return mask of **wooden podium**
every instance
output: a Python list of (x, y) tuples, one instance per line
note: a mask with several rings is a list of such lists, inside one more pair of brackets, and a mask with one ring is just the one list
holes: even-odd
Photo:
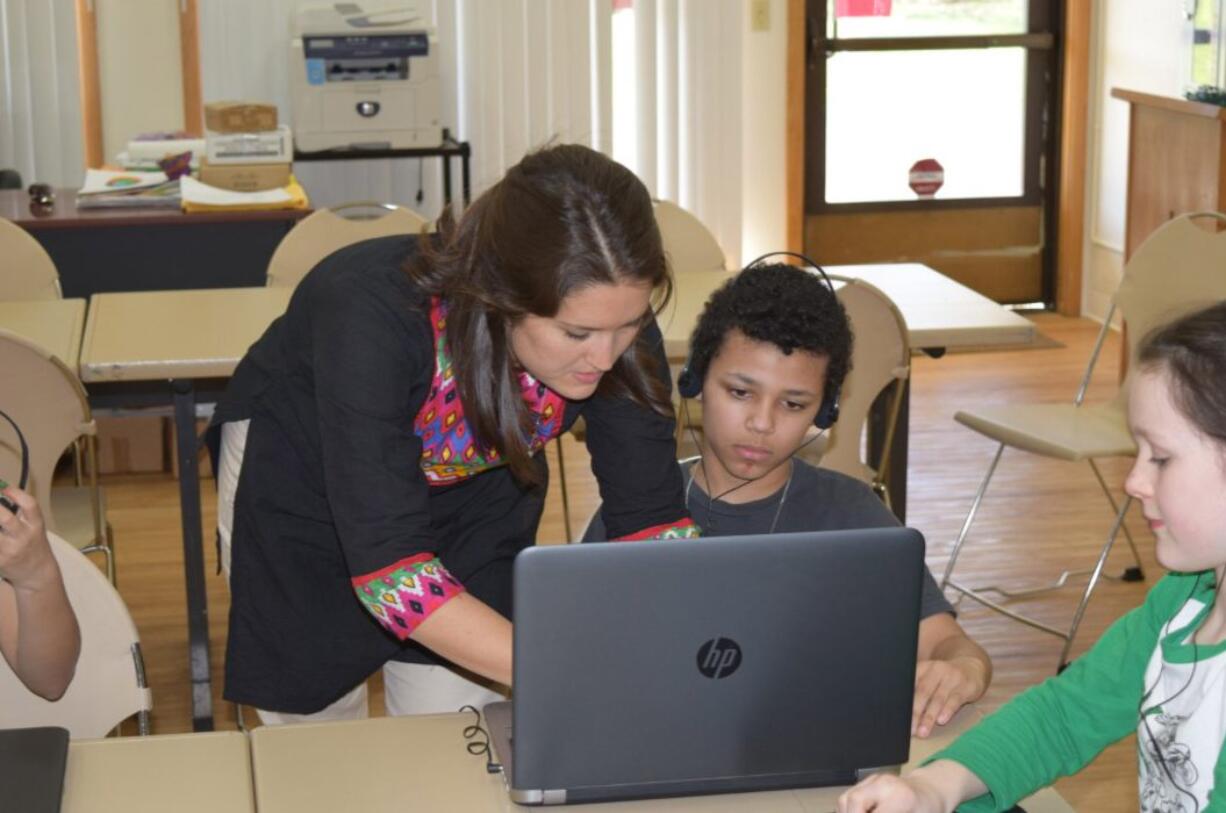
[(1226, 107), (1116, 88), (1110, 94), (1130, 104), (1130, 138), (1126, 214), (1125, 259), (1160, 225), (1181, 214), (1200, 211), (1226, 212)]

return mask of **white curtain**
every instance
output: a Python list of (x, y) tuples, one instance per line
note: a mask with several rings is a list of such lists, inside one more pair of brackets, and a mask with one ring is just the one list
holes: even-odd
[[(634, 70), (633, 111), (624, 111), (636, 118), (635, 143), (623, 158), (639, 174), (656, 198), (671, 200), (696, 215), (714, 234), (733, 264), (739, 262), (742, 243), (742, 131), (741, 112), (742, 2), (738, 0), (633, 0), (634, 27), (633, 54), (615, 54), (614, 66)], [(615, 112), (623, 115), (620, 98)]]
[(0, 0), (0, 168), (17, 169), (25, 184), (37, 181), (63, 187), (78, 188), (84, 176), (84, 166), (75, 9), (73, 0)]
[(582, 143), (608, 153), (611, 148), (611, 0), (455, 0), (458, 122), (474, 146), (474, 183), (480, 189), (486, 188), (529, 150), (554, 140), (560, 143)]
[[(610, 0), (434, 0), (430, 9), (437, 34), (442, 96), (442, 120), (456, 138), (470, 142), (473, 196), (494, 182), (529, 149), (551, 141), (584, 143), (607, 152), (611, 148)], [(298, 5), (319, 5), (321, 0), (206, 0), (199, 4), (203, 99), (242, 98), (276, 103), (284, 120), (290, 120), (289, 55), (290, 20)], [(317, 207), (367, 198), (412, 206), (431, 219), (439, 213), (442, 201), (441, 160), (378, 160), (296, 164), (295, 171)], [(453, 163), (453, 189), (459, 199), (459, 161)], [(361, 4), (368, 9), (396, 4), (385, 0), (371, 0)], [(415, 202), (419, 182), (424, 188), (424, 201)]]

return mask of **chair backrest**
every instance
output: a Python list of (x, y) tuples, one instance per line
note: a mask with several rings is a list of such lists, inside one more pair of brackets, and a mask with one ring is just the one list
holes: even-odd
[[(355, 203), (317, 211), (300, 221), (282, 240), (270, 260), (267, 276), (267, 285), (277, 287), (294, 287), (319, 262), (334, 252), (351, 244), (378, 237), (420, 233), (429, 222), (412, 210), (383, 204)], [(357, 207), (385, 209), (380, 217), (369, 219), (349, 219), (336, 212)]]
[(661, 233), (664, 249), (674, 272), (697, 271), (722, 271), (727, 269), (727, 261), (723, 250), (716, 239), (703, 223), (691, 213), (669, 201), (655, 200), (653, 204), (655, 218)]
[[(81, 634), (81, 650), (74, 678), (63, 696), (52, 703), (28, 691), (4, 660), (0, 657), (0, 728), (44, 726), (61, 726), (68, 729), (74, 738), (93, 738), (105, 736), (123, 720), (135, 714), (147, 718), (151, 705), (151, 694), (145, 683), (143, 663), (140, 658), (139, 635), (123, 599), (95, 564), (58, 536), (49, 534), (52, 551), (59, 565), (68, 597), (77, 618)], [(147, 720), (142, 720), (142, 731), (147, 730)]]
[[(830, 275), (837, 288), (836, 295), (846, 310), (854, 336), (851, 371), (844, 382), (840, 398), (840, 416), (830, 431), (819, 461), (821, 466), (872, 484), (878, 474), (863, 461), (861, 440), (873, 402), (888, 385), (906, 379), (910, 372), (910, 348), (905, 320), (893, 301), (878, 288), (862, 280)], [(896, 409), (891, 409), (891, 423), (897, 418)]]
[(0, 300), (9, 301), (58, 299), (62, 298), (58, 272), (52, 260), (43, 247), (25, 230), (8, 220), (0, 217), (0, 255), (4, 258), (0, 265)]
[[(20, 383), (0, 388), (0, 408), (10, 415), (20, 428), (28, 443), (30, 456), (28, 489), (38, 501), (49, 529), (57, 529), (51, 499), (51, 485), (56, 464), (67, 448), (80, 437), (96, 435), (96, 424), (90, 411), (86, 394), (78, 377), (60, 360), (38, 345), (11, 332), (0, 329), (0, 367), (7, 381)], [(0, 476), (16, 485), (20, 465), (20, 447), (15, 434), (6, 422), (0, 422)]]
[(1226, 299), (1226, 215), (1215, 213), (1195, 213), (1180, 216), (1160, 226), (1139, 246), (1128, 261), (1115, 299), (1127, 326), (1130, 375), (1135, 368), (1140, 343), (1152, 329), (1193, 311)]

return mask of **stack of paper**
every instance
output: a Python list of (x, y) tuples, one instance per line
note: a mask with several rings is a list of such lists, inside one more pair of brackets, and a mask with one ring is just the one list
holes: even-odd
[(180, 206), (179, 185), (177, 181), (171, 181), (161, 172), (116, 171), (92, 169), (87, 169), (84, 185), (77, 193), (77, 207), (82, 209), (89, 208), (140, 207), (176, 207)]
[(308, 204), (305, 192), (292, 175), (287, 187), (255, 192), (237, 192), (207, 185), (187, 175), (179, 179), (183, 209), (188, 212), (213, 211), (231, 211), (277, 209), (306, 209)]

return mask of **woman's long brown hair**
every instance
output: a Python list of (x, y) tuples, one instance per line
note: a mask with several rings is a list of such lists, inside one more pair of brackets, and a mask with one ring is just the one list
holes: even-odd
[[(648, 191), (632, 172), (600, 153), (580, 145), (559, 145), (531, 152), (455, 220), (447, 211), (438, 223), (438, 240), (424, 241), (406, 270), (424, 291), (447, 302), (446, 336), (465, 413), (479, 446), (486, 451), (496, 449), (518, 480), (529, 485), (541, 481), (528, 446), (535, 426), (532, 412), (524, 401), (509, 344), (509, 328), (527, 315), (554, 317), (568, 294), (591, 285), (644, 282), (656, 290), (655, 310), (657, 314), (671, 296), (671, 282)], [(655, 369), (654, 355), (641, 335), (602, 378), (597, 394), (629, 398), (644, 407), (671, 416), (666, 371)]]

